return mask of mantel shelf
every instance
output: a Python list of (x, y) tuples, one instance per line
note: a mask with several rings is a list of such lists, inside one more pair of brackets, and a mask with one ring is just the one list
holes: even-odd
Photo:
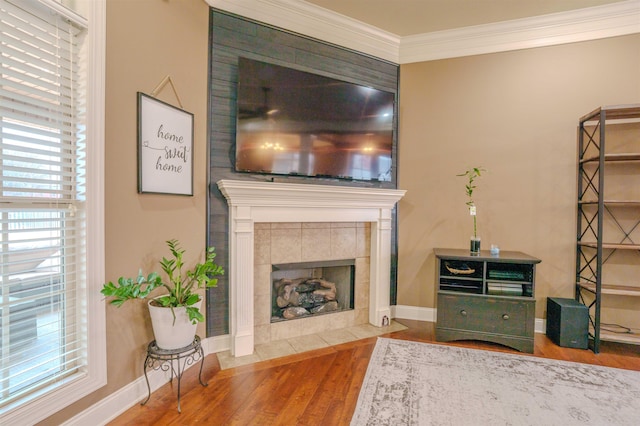
[[(602, 248), (607, 249), (633, 250), (640, 250), (640, 244), (631, 244), (609, 243), (602, 243)], [(598, 243), (594, 242), (580, 242), (577, 244), (583, 247), (597, 248)]]
[[(640, 287), (628, 286), (605, 284), (601, 284), (601, 294), (615, 295), (626, 296), (640, 297)], [(596, 291), (596, 285), (592, 283), (578, 283), (579, 286), (593, 293), (597, 292)]]

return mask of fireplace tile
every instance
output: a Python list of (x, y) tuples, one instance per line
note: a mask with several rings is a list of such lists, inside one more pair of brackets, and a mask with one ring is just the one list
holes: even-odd
[(259, 362), (262, 360), (259, 355), (254, 352), (253, 354), (239, 357), (235, 357), (231, 356), (230, 351), (225, 351), (216, 353), (217, 357), (222, 369), (226, 369), (231, 368), (247, 365)]
[(356, 222), (332, 222), (331, 224), (331, 228), (355, 228), (356, 226)]
[(350, 332), (350, 329), (341, 329), (337, 330), (333, 330), (320, 333), (321, 338), (327, 342), (331, 346), (345, 343), (357, 340), (357, 338), (354, 334)]
[(320, 336), (316, 334), (309, 335), (301, 336), (299, 338), (289, 339), (289, 342), (294, 349), (295, 349), (297, 353), (301, 353), (306, 351), (318, 349), (330, 346)]
[[(352, 310), (348, 311), (340, 312), (324, 315), (314, 316), (276, 323), (271, 323), (271, 341), (286, 339), (296, 338), (317, 333), (322, 333), (328, 330), (332, 330), (349, 327), (359, 323), (355, 323), (356, 313)], [(362, 321), (367, 322), (367, 317)]]
[(270, 228), (266, 229), (254, 229), (254, 265), (271, 264), (271, 232)]
[(362, 308), (358, 309), (357, 307), (354, 311), (355, 311), (355, 324), (367, 324), (369, 320), (369, 310), (368, 305), (367, 307)]
[(349, 311), (341, 312), (333, 315), (330, 320), (331, 324), (327, 329), (326, 325), (321, 329), (324, 330), (331, 329), (331, 330), (348, 327), (354, 325), (355, 312), (352, 310)]
[(355, 314), (353, 310), (350, 310), (332, 314), (331, 313), (329, 319), (323, 319), (321, 315), (317, 317), (317, 327), (314, 327), (312, 333), (321, 333), (325, 332), (329, 330), (334, 330), (349, 327), (354, 325)]
[(301, 241), (302, 249), (302, 261), (326, 260), (331, 259), (331, 234), (327, 232), (328, 228), (302, 228), (302, 243)]
[(300, 336), (308, 335), (323, 331), (327, 329), (327, 321), (331, 321), (331, 325), (334, 316), (338, 314), (332, 314), (332, 316), (323, 318), (320, 316), (307, 318), (302, 320), (301, 322), (301, 326), (304, 321), (304, 323)]
[(302, 225), (300, 222), (272, 222), (271, 224), (271, 228), (272, 230), (293, 229), (301, 229)]
[(302, 245), (301, 230), (300, 223), (297, 228), (290, 229), (286, 228), (272, 228), (271, 233), (271, 264), (288, 263), (301, 262)]
[(332, 224), (328, 222), (303, 222), (302, 225), (302, 229), (330, 229)]
[(331, 228), (331, 255), (333, 259), (356, 258), (356, 230), (355, 226), (347, 228)]
[(304, 326), (308, 323), (311, 318), (304, 318), (300, 319), (277, 323), (271, 323), (270, 335), (271, 341), (274, 341), (292, 338), (301, 336), (305, 334), (305, 330)]
[(254, 295), (254, 324), (259, 326), (260, 325), (265, 325), (270, 324), (271, 316), (271, 295)]
[(254, 326), (254, 343), (255, 345), (267, 343), (271, 341), (271, 324), (266, 325)]
[(358, 284), (355, 294), (354, 307), (358, 309), (368, 308), (368, 306), (370, 295), (370, 258), (366, 257), (367, 258), (356, 258), (356, 273), (355, 280)]
[(358, 257), (355, 259), (356, 265), (356, 278), (357, 282), (363, 282), (367, 284), (370, 282), (370, 257)]
[(262, 360), (266, 360), (294, 354), (297, 352), (295, 350), (288, 341), (284, 340), (282, 341), (274, 341), (260, 345), (255, 347), (255, 352)]
[(356, 257), (368, 257), (370, 253), (371, 236), (370, 229), (370, 223), (360, 223), (356, 230)]
[(333, 345), (381, 335), (388, 333), (404, 330), (408, 327), (392, 320), (390, 326), (381, 328), (366, 324), (351, 327), (341, 330), (336, 330), (329, 332), (296, 337), (277, 342), (265, 342), (259, 341), (259, 333), (256, 329), (256, 346), (253, 354), (235, 358), (231, 356), (229, 351), (217, 352), (216, 355), (218, 359), (222, 370), (254, 363), (281, 356), (291, 355), (291, 349), (296, 353), (302, 353), (308, 351), (329, 347)]
[(266, 295), (270, 297), (272, 284), (270, 276), (271, 272), (271, 266), (270, 261), (269, 263), (254, 266), (254, 294), (262, 296)]
[(351, 328), (348, 330), (352, 333), (359, 339), (363, 339), (376, 336), (380, 334), (380, 328), (369, 324), (363, 324)]

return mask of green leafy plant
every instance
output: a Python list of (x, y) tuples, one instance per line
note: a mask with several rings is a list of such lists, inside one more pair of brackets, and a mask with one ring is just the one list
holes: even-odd
[(468, 181), (465, 187), (466, 195), (468, 196), (468, 200), (466, 203), (472, 213), (473, 219), (473, 235), (474, 239), (477, 238), (477, 226), (475, 210), (475, 205), (473, 199), (473, 192), (476, 187), (474, 182), (477, 178), (481, 176), (481, 172), (485, 172), (486, 170), (480, 167), (474, 167), (469, 169), (465, 172), (461, 174), (455, 175), (461, 177), (467, 177)]
[(112, 298), (109, 303), (119, 307), (126, 301), (134, 299), (144, 299), (149, 296), (152, 291), (162, 286), (169, 292), (156, 298), (151, 303), (159, 306), (171, 308), (175, 321), (175, 313), (172, 308), (179, 307), (185, 307), (190, 321), (194, 323), (204, 321), (204, 316), (197, 307), (190, 306), (200, 301), (200, 295), (195, 291), (202, 288), (216, 287), (218, 280), (215, 276), (224, 275), (224, 269), (215, 263), (216, 252), (213, 247), (207, 248), (205, 262), (196, 264), (194, 268), (183, 273), (184, 262), (183, 257), (185, 250), (181, 248), (178, 240), (173, 239), (166, 242), (172, 255), (172, 259), (163, 257), (160, 263), (161, 268), (168, 278), (168, 283), (163, 282), (161, 276), (154, 271), (145, 277), (140, 269), (137, 278), (130, 278), (120, 277), (116, 283), (110, 282), (104, 284), (101, 292), (104, 296)]

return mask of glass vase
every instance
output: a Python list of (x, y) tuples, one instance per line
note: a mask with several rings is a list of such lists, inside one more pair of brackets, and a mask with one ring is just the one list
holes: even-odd
[(480, 255), (481, 245), (481, 238), (472, 236), (470, 239), (470, 254), (473, 256), (478, 256)]

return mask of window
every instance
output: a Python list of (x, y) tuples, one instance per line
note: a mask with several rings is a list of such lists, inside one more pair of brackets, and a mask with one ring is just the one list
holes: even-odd
[[(101, 234), (94, 229), (99, 224), (88, 215), (94, 207), (100, 207), (101, 190), (93, 181), (99, 176), (91, 168), (96, 162), (92, 159), (101, 149), (101, 134), (94, 128), (88, 133), (87, 93), (92, 91), (87, 78), (90, 60), (88, 43), (96, 40), (91, 34), (86, 20), (52, 0), (0, 0), (0, 355), (0, 423), (19, 417), (22, 422), (37, 422), (104, 383), (104, 355), (96, 356), (97, 351), (104, 351), (104, 311), (94, 294), (100, 290), (87, 286), (93, 277), (88, 266), (92, 261), (86, 247), (102, 247)], [(47, 399), (58, 402), (47, 410)], [(100, 261), (96, 265), (97, 272), (103, 270)]]

